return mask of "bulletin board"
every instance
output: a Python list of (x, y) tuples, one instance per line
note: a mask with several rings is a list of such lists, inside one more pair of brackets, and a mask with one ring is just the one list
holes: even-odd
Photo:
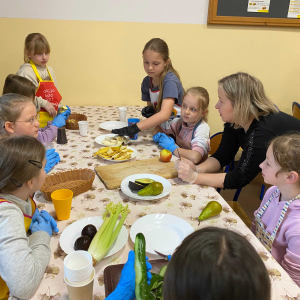
[[(300, 27), (300, 13), (294, 13), (294, 17), (291, 18), (287, 16), (292, 10), (291, 1), (295, 8), (294, 11), (297, 11), (298, 3), (300, 6), (300, 1), (286, 0), (269, 0), (269, 6), (266, 10), (262, 10), (259, 12), (249, 12), (249, 5), (257, 5), (259, 1), (255, 0), (209, 0), (208, 20), (208, 24), (221, 24), (244, 25), (276, 26), (285, 26)], [(251, 2), (256, 2), (255, 4)]]

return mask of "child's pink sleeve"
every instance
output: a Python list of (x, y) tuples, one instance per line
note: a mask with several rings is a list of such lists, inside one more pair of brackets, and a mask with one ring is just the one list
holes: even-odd
[(51, 125), (52, 123), (52, 121), (49, 121), (47, 126), (43, 128), (39, 128), (38, 133), (38, 137), (37, 139), (42, 143), (50, 142), (54, 139), (56, 138), (57, 134), (57, 127), (53, 125)]
[(300, 231), (299, 226), (295, 226), (293, 232), (289, 232), (287, 235), (288, 248), (286, 249), (286, 253), (282, 262), (281, 265), (298, 286), (300, 286)]

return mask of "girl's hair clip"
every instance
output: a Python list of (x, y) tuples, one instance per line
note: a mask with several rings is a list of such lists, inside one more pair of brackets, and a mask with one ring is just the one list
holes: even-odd
[(21, 183), (18, 181), (12, 178), (10, 178), (10, 180), (15, 186), (19, 188), (22, 187), (22, 183)]
[(28, 162), (37, 167), (40, 169), (42, 169), (42, 163), (38, 161), (34, 160), (28, 160)]

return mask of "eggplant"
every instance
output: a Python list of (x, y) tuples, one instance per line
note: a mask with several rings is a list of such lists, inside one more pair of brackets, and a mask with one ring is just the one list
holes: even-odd
[(144, 178), (140, 178), (142, 179), (137, 179), (136, 178), (135, 183), (143, 185), (145, 187), (151, 183), (156, 181), (152, 180), (154, 179)]
[(97, 232), (97, 230), (95, 226), (91, 224), (87, 224), (89, 225), (86, 225), (83, 229), (81, 233), (81, 236), (89, 236), (91, 240), (93, 239)]
[(89, 245), (90, 247), (91, 239), (89, 236), (82, 236), (80, 237), (75, 241), (74, 245), (74, 249), (75, 251), (80, 250), (88, 251)]
[(144, 188), (145, 186), (141, 184), (130, 181), (129, 182), (128, 186), (130, 190), (134, 192), (137, 191), (138, 191)]

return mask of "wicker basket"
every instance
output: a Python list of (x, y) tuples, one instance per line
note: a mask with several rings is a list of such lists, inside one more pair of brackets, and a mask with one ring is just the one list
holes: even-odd
[(78, 130), (79, 128), (78, 121), (87, 121), (87, 116), (83, 114), (73, 113), (72, 113), (66, 121), (66, 129), (73, 130)]
[(95, 176), (95, 172), (90, 169), (74, 169), (69, 171), (59, 172), (55, 173), (47, 176), (45, 181), (41, 189), (41, 191), (45, 199), (49, 201), (52, 201), (51, 197), (51, 193), (59, 189), (69, 189), (73, 191), (73, 196), (76, 196), (80, 194), (89, 190), (92, 186)]

